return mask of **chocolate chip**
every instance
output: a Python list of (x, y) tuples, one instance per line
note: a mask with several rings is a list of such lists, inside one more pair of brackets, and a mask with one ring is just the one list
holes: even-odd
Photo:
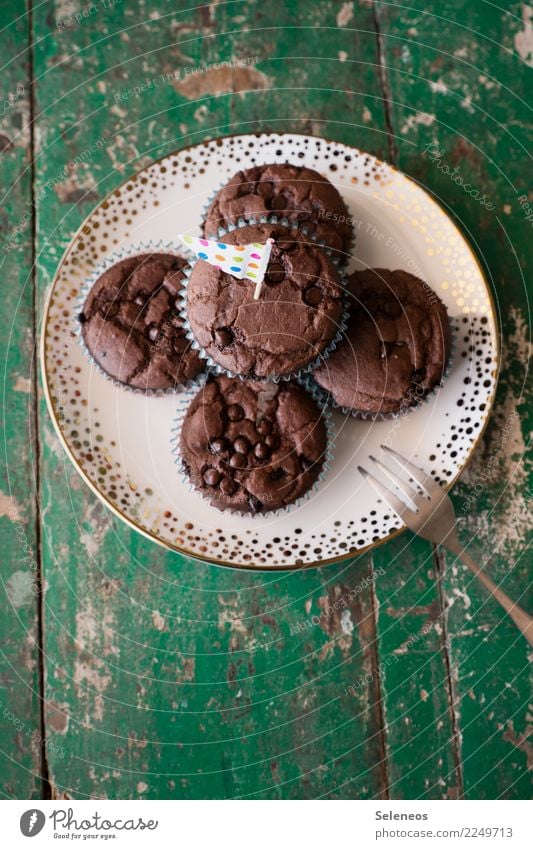
[(267, 199), (272, 197), (273, 189), (272, 183), (267, 181), (262, 181), (264, 182), (259, 182), (256, 188), (257, 193), (262, 197)]
[(396, 343), (392, 342), (384, 341), (386, 342), (381, 342), (381, 354), (380, 352), (381, 359), (389, 358), (397, 346)]
[(232, 404), (228, 409), (227, 413), (229, 420), (233, 422), (240, 421), (244, 416), (244, 412), (241, 406), (237, 404)]
[(88, 320), (84, 313), (80, 313), (78, 316), (78, 320), (80, 324), (84, 324)]
[(402, 313), (402, 305), (396, 300), (392, 299), (387, 301), (384, 305), (384, 310), (387, 315), (392, 318), (398, 318)]
[(238, 484), (230, 477), (224, 477), (220, 484), (220, 489), (223, 493), (225, 495), (229, 496), (233, 495), (238, 488)]
[(153, 324), (149, 326), (148, 331), (148, 336), (151, 341), (154, 342), (158, 339), (160, 335), (160, 331), (158, 326), (154, 324)]
[(303, 293), (303, 298), (304, 302), (310, 306), (317, 306), (321, 302), (322, 298), (322, 293), (319, 287), (313, 285), (306, 288)]
[(271, 472), (269, 476), (271, 480), (275, 481), (280, 480), (286, 476), (286, 471), (282, 468), (276, 468)]
[(260, 512), (262, 508), (262, 504), (257, 497), (251, 495), (248, 500), (248, 502), (251, 512), (256, 513)]
[(341, 236), (334, 231), (331, 227), (326, 226), (324, 227), (317, 227), (316, 231), (316, 235), (331, 248), (335, 250), (343, 250), (343, 240)]
[(144, 306), (145, 304), (145, 298), (141, 295), (139, 294), (134, 300), (134, 304), (140, 306)]
[(214, 337), (216, 345), (220, 348), (225, 348), (232, 344), (234, 337), (230, 328), (223, 327), (219, 328), (215, 331)]
[(257, 433), (260, 435), (266, 435), (270, 433), (272, 429), (272, 422), (266, 418), (262, 418), (258, 423), (256, 427)]
[(285, 239), (286, 240), (281, 240), (277, 242), (277, 246), (286, 253), (293, 251), (297, 246), (297, 242), (293, 240), (289, 240)]
[(271, 209), (277, 211), (285, 210), (287, 207), (287, 202), (285, 198), (281, 195), (274, 196), (271, 201)]
[(250, 444), (248, 440), (244, 437), (238, 437), (234, 442), (234, 450), (240, 454), (246, 455), (250, 448)]
[(227, 453), (228, 449), (228, 444), (226, 439), (222, 438), (217, 438), (210, 441), (209, 446), (210, 452), (220, 455)]
[(213, 468), (208, 468), (203, 475), (203, 479), (205, 483), (209, 486), (216, 487), (222, 477), (219, 471)]
[(420, 332), (425, 339), (430, 339), (432, 335), (432, 329), (431, 324), (429, 320), (422, 320), (419, 325)]
[(106, 320), (110, 320), (114, 318), (118, 315), (120, 308), (120, 304), (116, 301), (112, 301), (114, 302), (107, 303), (104, 310), (101, 310), (100, 313)]
[(231, 457), (229, 462), (231, 467), (237, 469), (242, 469), (246, 467), (247, 463), (245, 455), (240, 453), (234, 453)]
[(304, 455), (300, 455), (299, 459), (301, 467), (304, 471), (308, 471), (313, 465), (313, 461), (308, 458)]
[(266, 280), (270, 283), (275, 284), (280, 282), (284, 279), (285, 275), (285, 271), (282, 265), (275, 263), (270, 263), (266, 275)]
[(263, 461), (269, 458), (271, 453), (270, 449), (266, 444), (262, 442), (258, 442), (254, 448), (254, 454), (257, 459)]
[(266, 445), (270, 448), (273, 449), (277, 447), (278, 441), (277, 437), (273, 434), (270, 434), (266, 436), (265, 441)]

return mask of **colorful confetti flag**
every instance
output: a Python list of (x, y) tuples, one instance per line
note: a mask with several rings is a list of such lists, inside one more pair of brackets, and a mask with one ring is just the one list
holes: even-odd
[(178, 237), (188, 249), (200, 259), (204, 260), (238, 279), (249, 279), (256, 284), (254, 299), (258, 300), (270, 257), (273, 239), (268, 239), (266, 244), (256, 243), (245, 245), (232, 245), (183, 234), (178, 234)]

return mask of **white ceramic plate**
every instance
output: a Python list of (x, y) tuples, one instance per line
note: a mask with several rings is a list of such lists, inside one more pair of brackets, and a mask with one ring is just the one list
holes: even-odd
[[(66, 451), (83, 477), (109, 508), (138, 531), (170, 549), (221, 564), (247, 568), (290, 569), (346, 558), (388, 538), (403, 526), (357, 472), (358, 463), (366, 464), (369, 452), (379, 455), (383, 442), (396, 448), (449, 487), (462, 471), (488, 419), (496, 382), (498, 350), (494, 312), (488, 286), (472, 250), (444, 211), (420, 186), (389, 166), (352, 147), (304, 135), (262, 134), (236, 136), (208, 142), (177, 152), (143, 170), (116, 190), (89, 216), (65, 254), (55, 278), (45, 310), (42, 340), (42, 370), (50, 413)], [(349, 269), (372, 267), (403, 268), (424, 278), (446, 303), (456, 332), (455, 350), (449, 375), (442, 388), (418, 409), (397, 420), (369, 423), (334, 414), (336, 435), (333, 464), (323, 482), (302, 505), (279, 515), (244, 518), (217, 511), (179, 479), (171, 450), (171, 430), (177, 407), (177, 396), (149, 397), (115, 387), (88, 362), (73, 333), (73, 313), (81, 288), (95, 266), (114, 250), (150, 240), (172, 240), (177, 232), (198, 233), (202, 210), (215, 189), (239, 169), (276, 160), (308, 165), (328, 177), (342, 193), (355, 224), (357, 241)]]

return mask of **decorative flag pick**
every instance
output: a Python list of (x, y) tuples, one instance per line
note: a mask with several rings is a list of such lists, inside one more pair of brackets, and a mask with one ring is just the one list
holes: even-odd
[(259, 298), (262, 284), (265, 276), (274, 239), (269, 238), (265, 244), (257, 243), (236, 246), (178, 233), (178, 237), (191, 252), (196, 254), (198, 258), (206, 261), (214, 266), (238, 279), (249, 279), (256, 284), (254, 295), (255, 301)]

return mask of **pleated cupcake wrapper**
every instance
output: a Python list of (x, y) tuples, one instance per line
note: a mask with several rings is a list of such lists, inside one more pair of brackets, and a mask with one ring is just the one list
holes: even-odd
[[(326, 431), (326, 447), (322, 467), (316, 480), (307, 492), (291, 504), (274, 510), (253, 513), (249, 511), (240, 511), (229, 507), (225, 510), (211, 504), (210, 498), (198, 490), (192, 483), (187, 473), (181, 453), (181, 435), (186, 413), (197, 392), (191, 387), (179, 398), (177, 410), (171, 430), (171, 452), (174, 456), (174, 460), (183, 483), (188, 486), (189, 492), (194, 493), (218, 512), (225, 515), (229, 514), (253, 520), (280, 516), (288, 511), (300, 506), (311, 497), (325, 479), (330, 471), (335, 449), (333, 420), (330, 411), (320, 406), (317, 399), (317, 394), (313, 389), (307, 390), (316, 403), (325, 423)], [(207, 381), (210, 375), (204, 375), (201, 389)]]
[(198, 385), (198, 380), (203, 376), (204, 372), (184, 382), (165, 389), (145, 389), (129, 386), (110, 376), (93, 357), (83, 338), (81, 325), (77, 316), (82, 312), (85, 301), (92, 287), (103, 273), (121, 261), (127, 258), (147, 253), (163, 253), (176, 255), (183, 260), (183, 249), (175, 242), (160, 241), (149, 241), (131, 245), (114, 251), (103, 259), (86, 279), (75, 302), (75, 313), (73, 319), (73, 327), (78, 343), (91, 366), (103, 377), (119, 389), (150, 397), (162, 397), (166, 395), (173, 395)]
[[(335, 265), (343, 267), (348, 264), (355, 251), (356, 241), (356, 231), (352, 223), (352, 235), (348, 251), (336, 250), (327, 245), (323, 241), (316, 238), (316, 234), (312, 226), (312, 222), (290, 222), (287, 216), (280, 216), (273, 213), (268, 215), (256, 216), (242, 216), (237, 219), (237, 224), (219, 225), (217, 234), (205, 234), (205, 238), (218, 238), (222, 235), (248, 223), (254, 221), (258, 223), (279, 223), (292, 228), (297, 228), (306, 235), (310, 236), (313, 240), (327, 251)], [(201, 224), (202, 233), (206, 221), (208, 211), (216, 196), (227, 183), (223, 183), (211, 193), (202, 211)], [(349, 215), (346, 220), (351, 220)]]
[(431, 400), (433, 396), (437, 393), (449, 375), (455, 356), (457, 335), (451, 318), (449, 318), (449, 325), (451, 338), (450, 351), (446, 367), (440, 380), (425, 396), (419, 398), (417, 403), (405, 407), (401, 410), (387, 413), (372, 413), (368, 411), (363, 411), (340, 405), (334, 401), (330, 393), (318, 384), (310, 373), (298, 381), (306, 390), (312, 393), (315, 399), (322, 409), (330, 408), (358, 420), (375, 422), (399, 419), (417, 410), (424, 404)]
[[(336, 265), (337, 272), (341, 278), (340, 283), (343, 294), (343, 312), (338, 327), (337, 333), (328, 345), (313, 361), (294, 372), (286, 374), (263, 377), (240, 375), (216, 363), (207, 352), (197, 341), (192, 330), (188, 317), (187, 306), (187, 291), (190, 277), (198, 259), (191, 259), (188, 266), (183, 269), (185, 277), (182, 294), (180, 298), (180, 313), (187, 338), (205, 361), (210, 372), (219, 375), (223, 375), (245, 381), (250, 380), (257, 382), (277, 382), (299, 379), (327, 360), (329, 356), (341, 342), (347, 328), (349, 313), (346, 279), (345, 272)], [(242, 223), (239, 227), (230, 225), (229, 229), (219, 228), (221, 240), (228, 233), (245, 226), (264, 223), (282, 223), (282, 219), (270, 216), (257, 218), (251, 217)], [(320, 245), (333, 261), (330, 249), (321, 243)], [(292, 229), (296, 229), (305, 234), (303, 229), (292, 224)], [(250, 287), (254, 285), (250, 280)]]

